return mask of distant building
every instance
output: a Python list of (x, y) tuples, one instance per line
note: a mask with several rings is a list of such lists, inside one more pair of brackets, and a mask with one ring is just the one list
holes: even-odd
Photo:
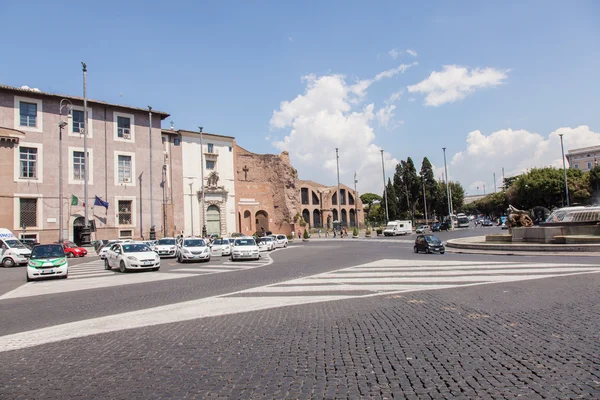
[(569, 150), (566, 156), (569, 166), (569, 168), (582, 170), (583, 171), (588, 171), (597, 166), (600, 161), (600, 146), (592, 146), (583, 148)]

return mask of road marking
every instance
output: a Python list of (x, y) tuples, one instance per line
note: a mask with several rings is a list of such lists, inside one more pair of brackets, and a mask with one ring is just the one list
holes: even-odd
[[(357, 298), (361, 298), (425, 290), (436, 290), (455, 287), (464, 287), (502, 282), (516, 281), (600, 272), (600, 268), (587, 265), (561, 265), (569, 272), (552, 273), (558, 264), (538, 264), (514, 263), (509, 266), (520, 265), (525, 271), (529, 265), (535, 265), (534, 270), (539, 270), (541, 265), (551, 267), (543, 273), (533, 272), (523, 275), (514, 275), (515, 268), (506, 268), (507, 276), (496, 270), (496, 275), (474, 276), (479, 270), (465, 270), (462, 277), (448, 276), (430, 277), (428, 282), (422, 283), (426, 277), (411, 276), (398, 283), (399, 278), (392, 277), (378, 283), (366, 281), (361, 276), (346, 280), (338, 277), (341, 271), (360, 270), (368, 266), (384, 266), (401, 270), (415, 269), (415, 265), (465, 267), (478, 265), (485, 269), (482, 263), (451, 261), (441, 261), (382, 260), (362, 265), (302, 278), (212, 297), (69, 323), (0, 337), (0, 352), (20, 349), (97, 334), (210, 317), (289, 306)], [(91, 278), (80, 282), (88, 281), (107, 278)], [(341, 291), (347, 292), (347, 295), (333, 294)], [(149, 273), (143, 275), (156, 276), (160, 273)], [(497, 267), (503, 263), (487, 263)], [(181, 278), (185, 274), (170, 274)], [(332, 294), (322, 293), (331, 290)]]
[(108, 276), (113, 275), (117, 272), (110, 270), (104, 270), (104, 261), (100, 259), (96, 260), (75, 265), (69, 265), (69, 279), (77, 279), (86, 278), (94, 276)]
[(118, 286), (159, 281), (164, 280), (178, 279), (196, 276), (193, 274), (175, 274), (147, 271), (134, 272), (136, 273), (122, 274), (117, 277), (92, 277), (85, 279), (50, 280), (27, 283), (1, 296), (0, 301), (2, 300), (51, 294), (64, 293), (85, 290)]

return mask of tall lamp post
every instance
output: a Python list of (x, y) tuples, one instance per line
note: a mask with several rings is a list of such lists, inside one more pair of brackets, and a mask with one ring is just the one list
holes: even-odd
[[(64, 228), (63, 223), (64, 219), (63, 210), (63, 182), (62, 159), (63, 148), (62, 141), (62, 131), (64, 127), (68, 126), (68, 122), (60, 121), (58, 125), (59, 129), (59, 198), (59, 232), (58, 239), (61, 243), (64, 239), (63, 232)], [(66, 99), (61, 99), (59, 106), (59, 118), (62, 119), (62, 115), (63, 109), (67, 108), (67, 118), (69, 122), (72, 117), (71, 114), (72, 108), (72, 104), (70, 100)]]
[(453, 223), (451, 209), (451, 201), (449, 185), (448, 180), (447, 166), (446, 159), (446, 149), (444, 146), (443, 150), (444, 158), (445, 177), (446, 183), (446, 187), (448, 202), (448, 216), (450, 220), (450, 227), (452, 230), (453, 226)]
[(387, 196), (386, 177), (385, 177), (384, 156), (384, 149), (380, 150), (381, 154), (382, 166), (383, 177), (384, 193), (385, 202), (386, 218), (386, 224), (389, 220), (388, 203)]
[[(190, 195), (189, 193), (190, 199), (190, 213), (191, 231), (190, 236), (194, 236), (194, 209), (193, 200), (194, 196), (193, 189), (193, 180), (189, 183), (190, 187)], [(190, 179), (196, 179), (193, 177), (185, 177), (183, 178)]]
[(355, 197), (355, 225), (358, 229), (359, 226), (358, 221), (358, 211), (357, 207), (358, 201), (358, 195), (356, 185), (358, 181), (357, 182), (357, 177), (356, 170), (354, 174)]
[(163, 203), (163, 237), (167, 237), (167, 221), (166, 200), (166, 184), (167, 170), (167, 166), (168, 165), (164, 164), (162, 170), (162, 181)]
[(565, 190), (566, 202), (568, 208), (570, 205), (569, 197), (568, 184), (566, 170), (565, 158), (564, 154), (563, 135), (564, 134), (559, 134), (560, 138), (561, 146), (562, 158), (563, 168), (564, 178)]
[(153, 192), (152, 166), (153, 168), (152, 156), (152, 107), (148, 105), (149, 115), (149, 154), (150, 166), (149, 172), (150, 204), (150, 216), (151, 220), (150, 225), (150, 233), (149, 231), (150, 240), (156, 240), (156, 234), (154, 221)]
[(338, 226), (341, 231), (341, 209), (340, 188), (339, 167), (339, 155), (338, 148), (335, 148), (336, 152), (337, 172), (337, 195), (338, 215)]
[(91, 233), (88, 214), (88, 193), (89, 161), (87, 143), (88, 134), (87, 133), (89, 126), (87, 104), (87, 68), (86, 63), (82, 62), (81, 61), (83, 73), (83, 84), (84, 106), (84, 127), (83, 131), (84, 135), (83, 139), (84, 151), (84, 226), (81, 231), (80, 237), (81, 245), (84, 246), (91, 246)]
[(426, 196), (425, 183), (425, 179), (424, 175), (421, 175), (422, 180), (423, 192), (424, 209), (425, 219), (425, 223), (427, 226), (428, 222), (428, 216), (427, 209)]
[(200, 137), (201, 162), (201, 187), (202, 195), (201, 199), (202, 215), (202, 236), (206, 238), (207, 234), (205, 208), (205, 198), (204, 175), (204, 167), (203, 144), (203, 137), (202, 135), (203, 131), (203, 127), (199, 127)]

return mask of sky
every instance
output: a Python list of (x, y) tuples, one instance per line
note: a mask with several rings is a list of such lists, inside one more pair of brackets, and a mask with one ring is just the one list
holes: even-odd
[(358, 193), (383, 193), (383, 170), (389, 179), (399, 161), (411, 157), (419, 170), (424, 156), (434, 165), (436, 178), (443, 178), (445, 147), (449, 179), (461, 182), (468, 195), (489, 193), (501, 184), (503, 170), (507, 178), (537, 166), (562, 166), (559, 134), (563, 134), (565, 150), (600, 144), (600, 1), (416, 2), (390, 1), (193, 1), (149, 2), (133, 1), (73, 2), (59, 1), (1, 2), (3, 54), (0, 64), (0, 84), (35, 87), (53, 93), (82, 96), (81, 60), (88, 64), (88, 98), (140, 107), (150, 106), (171, 114), (162, 127), (193, 130), (202, 125), (205, 132), (234, 136), (240, 146), (252, 152), (272, 154), (287, 151), (301, 178), (329, 185), (337, 184), (336, 147), (339, 152), (340, 181), (352, 187), (356, 176)]

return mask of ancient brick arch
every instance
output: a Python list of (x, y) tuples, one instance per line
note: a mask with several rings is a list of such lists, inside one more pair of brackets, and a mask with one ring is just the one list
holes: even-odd
[(269, 231), (269, 221), (268, 214), (265, 210), (261, 210), (257, 212), (256, 212), (255, 216), (256, 228), (256, 232), (263, 232)]

